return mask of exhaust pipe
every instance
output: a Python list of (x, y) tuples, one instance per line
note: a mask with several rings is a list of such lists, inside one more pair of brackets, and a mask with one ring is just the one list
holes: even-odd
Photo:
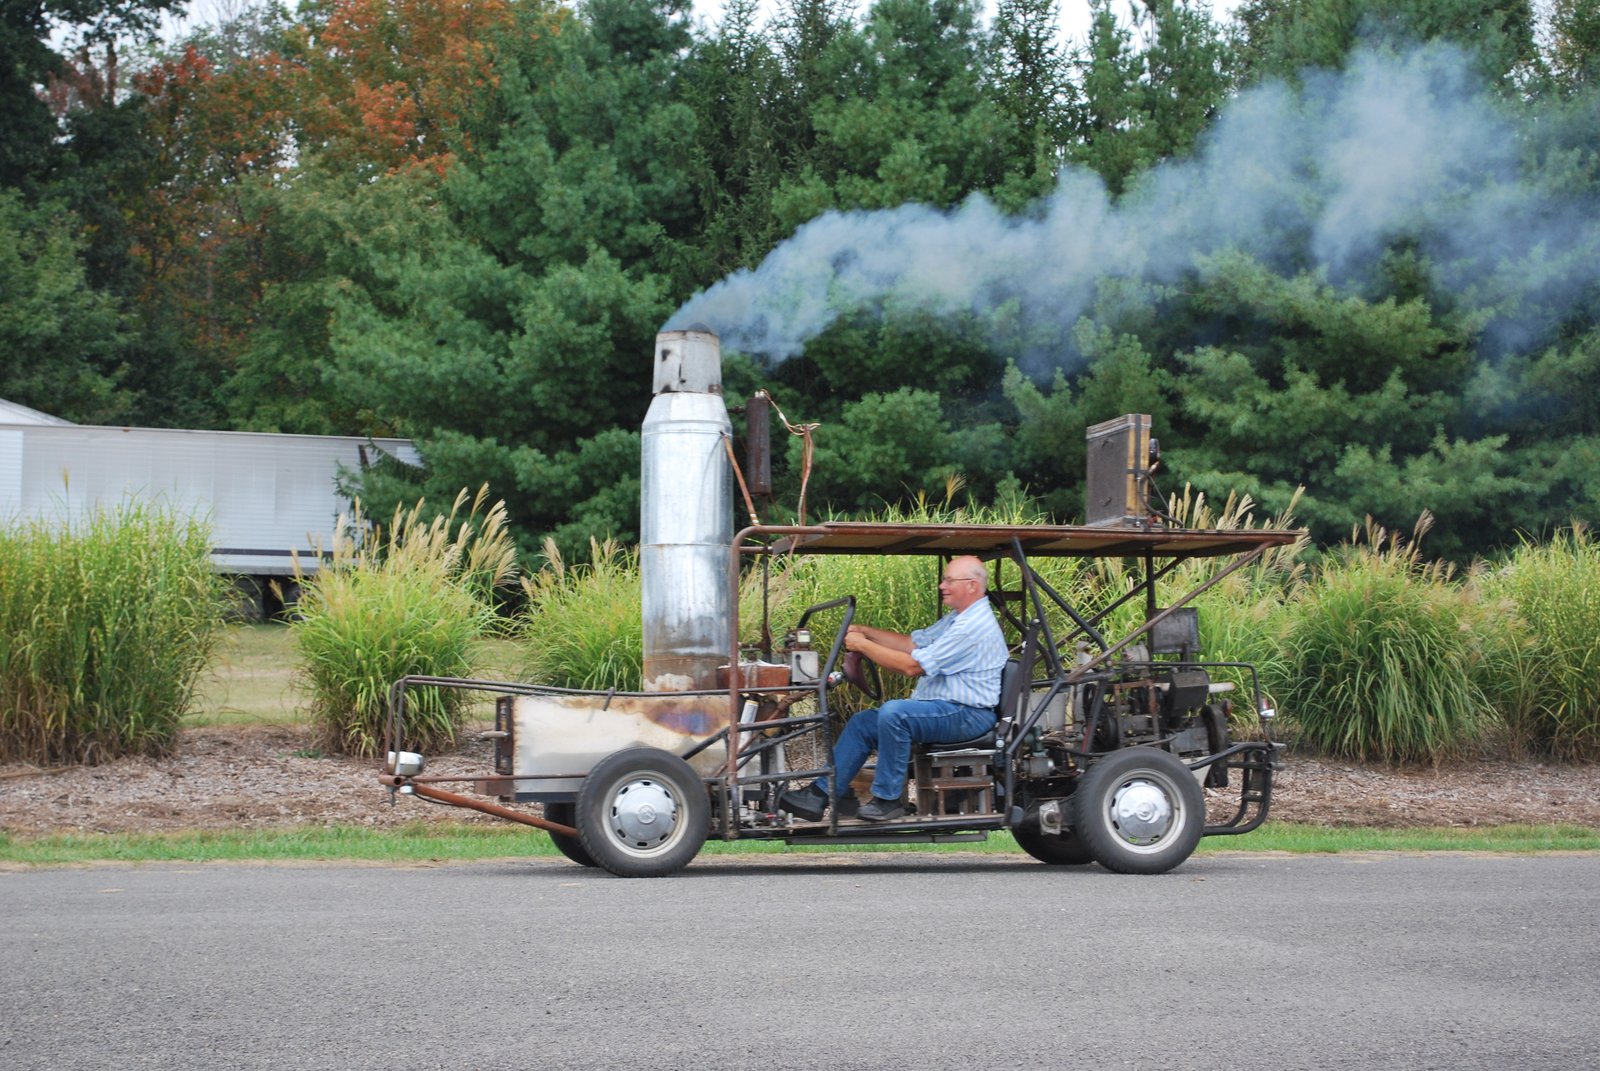
[(731, 425), (722, 396), (719, 337), (703, 324), (657, 334), (654, 359), (654, 396), (641, 430), (641, 569), (643, 630), (643, 687), (647, 692), (718, 688), (717, 668), (728, 663), (729, 595), (727, 578), (733, 531), (733, 486), (724, 438), (731, 435)]

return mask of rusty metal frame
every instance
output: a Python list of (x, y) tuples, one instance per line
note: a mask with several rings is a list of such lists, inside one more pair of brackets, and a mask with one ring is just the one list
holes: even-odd
[[(570, 826), (533, 816), (493, 803), (468, 796), (439, 789), (428, 783), (419, 783), (413, 779), (411, 785), (415, 794), (448, 805), (470, 809), (551, 832), (573, 837), (578, 837), (577, 830)], [(389, 775), (397, 783), (405, 780)]]
[[(1100, 654), (1063, 676), (1046, 628), (1046, 645), (1055, 674), (1062, 684), (1075, 683), (1222, 579), (1259, 559), (1273, 548), (1292, 545), (1302, 537), (1300, 532), (1276, 530), (1123, 529), (1036, 525), (947, 525), (833, 522), (814, 525), (750, 525), (734, 535), (728, 566), (730, 616), (728, 642), (730, 668), (741, 662), (739, 595), (744, 557), (827, 553), (866, 555), (950, 555), (970, 553), (997, 563), (1009, 557), (1020, 568), (1023, 601), (1040, 605), (1035, 583), (1048, 588), (1029, 566), (1029, 557), (1136, 557), (1143, 563), (1143, 576), (1131, 591), (1086, 620), (1062, 597), (1050, 589), (1049, 597), (1102, 645)], [(1221, 571), (1157, 612), (1154, 608), (1156, 583), (1184, 560), (1195, 557), (1234, 557)], [(1107, 647), (1092, 624), (1143, 590), (1147, 596), (1147, 619), (1142, 626)], [(741, 784), (758, 782), (739, 778), (738, 763), (730, 761), (721, 783), (719, 823), (723, 840), (740, 839), (736, 810)], [(738, 740), (742, 692), (736, 673), (729, 672), (727, 739)], [(828, 661), (821, 669), (817, 688), (823, 735), (828, 737), (826, 679), (838, 654), (837, 637)], [(1005, 828), (1004, 818), (985, 822), (962, 816), (968, 828)], [(837, 833), (837, 808), (830, 808), (829, 834)], [(1009, 766), (1006, 778), (1007, 797), (1015, 788)], [(1156, 557), (1172, 559), (1157, 570)], [(917, 822), (917, 827), (946, 824)], [(807, 773), (793, 772), (790, 777), (803, 778)], [(829, 755), (832, 740), (823, 740)], [(839, 790), (830, 777), (830, 792)]]
[[(1045, 596), (1072, 618), (1079, 630), (1056, 642), (1044, 627), (1040, 647), (1059, 689), (1104, 670), (1111, 660), (1173, 613), (1231, 574), (1255, 562), (1272, 549), (1294, 544), (1302, 533), (1276, 530), (1118, 529), (1036, 525), (947, 525), (834, 522), (810, 525), (752, 525), (737, 533), (729, 549), (728, 578), (731, 609), (727, 639), (730, 668), (741, 663), (739, 592), (745, 560), (757, 556), (765, 569), (773, 556), (825, 554), (950, 557), (970, 553), (993, 563), (997, 587), (1007, 558), (1017, 564), (1023, 616), (1041, 613)], [(720, 775), (706, 776), (707, 787), (720, 787), (714, 820), (723, 839), (773, 839), (797, 832), (793, 827), (741, 829), (737, 816), (742, 786), (802, 778), (826, 771), (787, 771), (780, 775), (740, 776), (744, 734), (772, 730), (774, 723), (739, 724), (744, 698), (751, 694), (792, 694), (816, 691), (817, 714), (795, 719), (786, 740), (812, 732), (821, 733), (825, 753), (832, 754), (826, 683), (840, 656), (842, 632), (836, 636), (814, 686), (743, 687), (740, 673), (729, 671), (727, 687), (680, 694), (727, 697), (727, 722), (690, 754), (722, 739), (730, 755)], [(1030, 557), (1134, 558), (1142, 562), (1142, 575), (1132, 589), (1086, 618), (1035, 574)], [(394, 791), (404, 787), (433, 802), (470, 809), (562, 835), (577, 836), (572, 827), (436, 786), (450, 782), (472, 782), (483, 792), (524, 780), (581, 780), (582, 773), (511, 776), (398, 776), (387, 763), (379, 781)], [(1269, 808), (1275, 755), (1270, 744), (1249, 741), (1201, 761), (1202, 766), (1222, 761), (1247, 773), (1239, 810), (1231, 822), (1205, 828), (1206, 835), (1245, 832), (1259, 825)], [(600, 692), (498, 681), (408, 675), (391, 685), (384, 734), (385, 751), (403, 751), (405, 696), (409, 687), (438, 687), (516, 695), (579, 695), (591, 698)], [(885, 827), (868, 838), (880, 843), (1009, 826), (1008, 815), (930, 817), (905, 826)], [(1158, 611), (1154, 605), (1156, 585), (1182, 561), (1194, 557), (1233, 557), (1215, 574)], [(1140, 627), (1109, 645), (1094, 626), (1109, 613), (1144, 592), (1147, 618)], [(1079, 635), (1092, 636), (1101, 650), (1089, 660), (1065, 672), (1056, 647)], [(837, 808), (828, 822), (798, 831), (803, 836), (838, 840)], [(1007, 799), (1016, 791), (1009, 762), (1006, 775)]]

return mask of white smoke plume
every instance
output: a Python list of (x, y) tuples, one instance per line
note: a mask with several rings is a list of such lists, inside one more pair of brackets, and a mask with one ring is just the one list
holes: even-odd
[(1526, 173), (1527, 133), (1474, 76), (1469, 59), (1454, 48), (1427, 45), (1402, 56), (1372, 51), (1356, 55), (1345, 72), (1312, 74), (1297, 88), (1276, 82), (1247, 91), (1229, 103), (1193, 158), (1161, 165), (1115, 204), (1094, 173), (1069, 167), (1051, 196), (1024, 217), (1007, 217), (979, 194), (949, 212), (915, 204), (884, 211), (829, 213), (803, 226), (753, 270), (739, 271), (690, 299), (667, 323), (672, 330), (703, 321), (719, 333), (726, 347), (778, 361), (796, 355), (837, 317), (856, 308), (911, 307), (942, 314), (989, 311), (1015, 300), (1023, 324), (1069, 328), (1085, 312), (1101, 279), (1119, 276), (1166, 284), (1193, 272), (1206, 254), (1238, 249), (1282, 270), (1318, 269), (1333, 283), (1359, 286), (1392, 242), (1404, 238), (1430, 259), (1436, 287), (1496, 311), (1485, 338), (1499, 346), (1529, 344), (1600, 278), (1600, 216), (1592, 203), (1546, 188)]

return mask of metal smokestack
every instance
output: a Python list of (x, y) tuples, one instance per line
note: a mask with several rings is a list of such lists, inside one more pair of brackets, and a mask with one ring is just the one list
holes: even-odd
[(727, 663), (729, 622), (728, 563), (732, 539), (732, 475), (723, 436), (731, 436), (731, 426), (721, 393), (719, 336), (700, 323), (686, 330), (661, 332), (655, 341), (654, 396), (642, 428), (641, 517), (641, 566), (643, 627), (643, 688), (649, 692), (717, 688), (717, 667)]

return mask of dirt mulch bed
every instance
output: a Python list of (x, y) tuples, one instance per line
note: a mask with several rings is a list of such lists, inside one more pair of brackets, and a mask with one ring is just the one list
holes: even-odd
[[(18, 764), (0, 764), (0, 831), (31, 836), (56, 833), (263, 829), (340, 825), (382, 828), (413, 822), (500, 822), (475, 813), (404, 798), (391, 808), (371, 762), (316, 755), (302, 729), (252, 726), (185, 730), (174, 755), (161, 759), (130, 759), (95, 767), (44, 769)], [(1600, 767), (1494, 761), (1462, 764), (1436, 769), (1404, 770), (1326, 761), (1291, 754), (1275, 785), (1273, 819), (1288, 822), (1386, 827), (1465, 827), (1513, 824), (1574, 824), (1600, 828)], [(431, 762), (429, 774), (482, 774), (489, 768), (490, 745), (474, 738), (459, 752)]]
[[(378, 783), (376, 762), (318, 755), (304, 730), (285, 727), (233, 726), (182, 731), (174, 755), (159, 759), (131, 758), (93, 767), (40, 768), (16, 764), (0, 765), (0, 831), (28, 835), (79, 832), (164, 832), (186, 830), (284, 829), (307, 825), (394, 826), (417, 821), (495, 821), (472, 813), (407, 799), (389, 807), (387, 793)], [(483, 773), (490, 759), (490, 748), (474, 739), (461, 753), (430, 763), (429, 773)]]

